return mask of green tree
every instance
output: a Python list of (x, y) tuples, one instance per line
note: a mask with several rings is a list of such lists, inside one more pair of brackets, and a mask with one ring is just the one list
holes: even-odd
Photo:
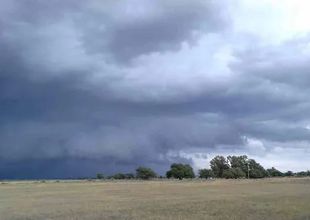
[(134, 174), (130, 173), (117, 173), (113, 175), (108, 177), (110, 179), (133, 179), (135, 178)]
[(212, 170), (210, 169), (200, 169), (199, 172), (199, 178), (204, 178), (206, 179), (215, 177), (215, 176)]
[(117, 173), (113, 175), (112, 178), (115, 179), (125, 179), (126, 178), (125, 174), (121, 173)]
[(138, 167), (136, 170), (136, 177), (139, 179), (143, 179), (145, 180), (157, 177), (157, 175), (151, 168), (143, 167)]
[(210, 161), (210, 165), (212, 170), (216, 177), (222, 178), (224, 170), (226, 170), (230, 168), (230, 167), (227, 160), (222, 156), (216, 156)]
[(305, 171), (299, 171), (301, 172), (297, 172), (296, 175), (299, 177), (307, 176), (307, 172)]
[(104, 179), (104, 175), (101, 173), (97, 173), (96, 175), (97, 179)]
[(228, 179), (234, 179), (234, 174), (231, 168), (229, 169), (225, 169), (223, 172), (222, 177)]
[(273, 167), (269, 169), (267, 169), (268, 176), (273, 177), (280, 177), (285, 175), (280, 171)]
[(249, 172), (250, 178), (263, 178), (267, 176), (268, 176), (268, 172), (258, 163), (253, 159), (249, 159), (248, 161), (249, 165), (249, 170), (250, 168)]
[(130, 173), (126, 173), (125, 175), (125, 179), (134, 179), (135, 178), (134, 174)]
[(175, 178), (179, 179), (188, 178), (194, 178), (195, 176), (193, 169), (189, 164), (187, 164), (175, 163), (171, 165), (171, 168), (168, 172), (167, 170), (166, 177), (169, 178)]
[(291, 177), (289, 176), (294, 176), (294, 173), (291, 171), (286, 171), (288, 172), (284, 173), (284, 176)]
[(241, 155), (243, 156), (228, 156), (227, 159), (230, 164), (231, 168), (239, 168), (245, 173), (247, 173), (248, 169), (247, 165), (248, 161), (248, 157), (245, 155)]
[(233, 179), (244, 178), (246, 177), (246, 175), (241, 168), (237, 167), (238, 168), (233, 168), (227, 169), (223, 171), (223, 178), (229, 179)]

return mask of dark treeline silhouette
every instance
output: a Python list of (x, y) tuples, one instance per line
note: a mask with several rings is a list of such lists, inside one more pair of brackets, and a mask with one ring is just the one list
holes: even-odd
[[(217, 156), (213, 158), (210, 162), (210, 169), (200, 169), (198, 177), (203, 179), (218, 178), (232, 179), (253, 178), (251, 179), (270, 177), (289, 177), (294, 176), (299, 177), (310, 176), (310, 171), (306, 171), (296, 172), (288, 171), (284, 173), (280, 171), (273, 167), (268, 169), (266, 169), (261, 165), (253, 159), (249, 158), (245, 155), (239, 156), (230, 156), (226, 157), (222, 156)], [(97, 179), (141, 179), (146, 180), (156, 178), (163, 178), (162, 176), (158, 176), (155, 171), (150, 168), (144, 167), (138, 167), (135, 174), (131, 173), (117, 173), (113, 175), (105, 177), (103, 174), (99, 173), (97, 175)], [(170, 168), (166, 173), (166, 178), (183, 179), (191, 179), (196, 177), (193, 168), (188, 164), (177, 163), (173, 163)]]

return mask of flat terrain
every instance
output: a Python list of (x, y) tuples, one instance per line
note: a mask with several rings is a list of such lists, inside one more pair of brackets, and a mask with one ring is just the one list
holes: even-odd
[(246, 180), (184, 181), (120, 181), (116, 182), (108, 181), (96, 182), (82, 181), (55, 181), (37, 182), (33, 181), (0, 183), (0, 220), (47, 220), (51, 219), (64, 220), (79, 220), (132, 219), (179, 219), (234, 219), (238, 220), (247, 219), (271, 219), (275, 220), (296, 219), (310, 219), (310, 178), (282, 178), (280, 179)]

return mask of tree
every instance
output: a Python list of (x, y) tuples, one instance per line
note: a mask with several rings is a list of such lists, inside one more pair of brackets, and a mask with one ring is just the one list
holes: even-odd
[(194, 178), (195, 176), (193, 169), (189, 164), (188, 164), (175, 163), (171, 165), (171, 169), (166, 173), (167, 178), (176, 178), (182, 180), (180, 179), (187, 178)]
[(237, 167), (238, 168), (233, 168), (227, 169), (223, 171), (223, 178), (230, 179), (246, 178), (245, 177), (246, 175), (241, 168)]
[(223, 172), (222, 177), (228, 179), (234, 179), (234, 174), (232, 170), (233, 169), (225, 169)]
[(239, 167), (235, 168), (232, 168), (234, 175), (235, 178), (245, 178), (246, 177), (246, 173), (240, 168)]
[(109, 176), (108, 179), (133, 179), (135, 178), (134, 174), (130, 173), (116, 173), (116, 174)]
[(215, 176), (212, 170), (210, 169), (200, 169), (199, 172), (199, 178), (204, 178), (206, 179), (215, 177)]
[(248, 161), (248, 157), (245, 155), (241, 155), (243, 156), (228, 156), (227, 159), (230, 164), (231, 168), (239, 168), (245, 173), (249, 172), (248, 171), (248, 167), (247, 165)]
[(96, 174), (97, 179), (104, 179), (104, 175), (101, 173), (97, 173), (97, 176)]
[(212, 170), (216, 177), (222, 178), (224, 170), (226, 170), (230, 168), (230, 167), (227, 160), (222, 156), (216, 156), (210, 161), (210, 165)]
[(280, 177), (285, 175), (280, 171), (273, 167), (271, 169), (267, 169), (268, 175), (268, 176), (273, 177)]
[(144, 167), (138, 167), (136, 170), (136, 177), (139, 179), (143, 179), (145, 180), (149, 179), (154, 178), (158, 175), (150, 168)]
[(125, 179), (126, 178), (125, 174), (121, 173), (117, 173), (113, 175), (112, 178), (115, 179)]
[(125, 179), (134, 179), (135, 178), (134, 174), (130, 173), (126, 173), (125, 175)]
[(249, 165), (249, 177), (252, 178), (263, 178), (267, 176), (268, 174), (268, 172), (258, 163), (253, 159), (249, 159), (248, 161)]
[(284, 173), (284, 176), (291, 177), (289, 176), (294, 176), (294, 173), (291, 171), (286, 171), (288, 172)]
[(300, 177), (305, 176), (310, 176), (310, 171), (309, 170), (307, 171), (301, 171), (296, 173), (296, 175)]

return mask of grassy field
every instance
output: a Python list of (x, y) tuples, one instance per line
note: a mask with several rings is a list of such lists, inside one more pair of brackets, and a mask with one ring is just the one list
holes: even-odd
[(67, 181), (57, 181), (36, 182), (32, 181), (0, 183), (0, 220), (82, 220), (127, 219), (141, 219), (145, 220), (152, 219), (237, 219), (271, 219), (275, 220), (296, 219), (310, 219), (310, 178), (283, 178), (281, 179), (247, 180), (183, 181), (125, 181), (111, 182)]

